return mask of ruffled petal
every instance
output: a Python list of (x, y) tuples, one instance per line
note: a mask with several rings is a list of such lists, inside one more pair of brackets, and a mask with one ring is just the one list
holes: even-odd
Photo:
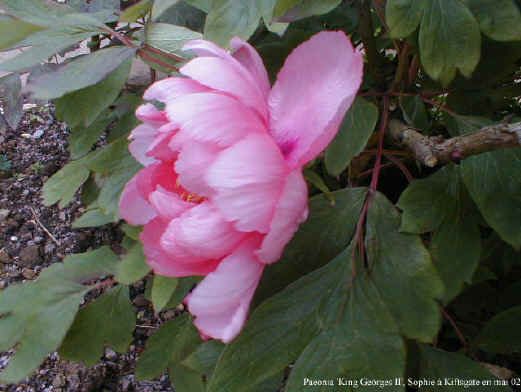
[(198, 141), (211, 142), (223, 147), (231, 145), (249, 133), (256, 131), (264, 131), (266, 128), (255, 113), (234, 98), (220, 94), (212, 93), (201, 93), (181, 97), (168, 103), (166, 109), (169, 118), (178, 123), (181, 129), (172, 142), (171, 148), (178, 149), (190, 138)]
[(235, 36), (230, 42), (233, 51), (232, 56), (238, 61), (250, 72), (265, 97), (268, 97), (270, 90), (270, 84), (267, 72), (263, 62), (256, 50), (248, 43)]
[(164, 189), (170, 192), (177, 192), (177, 175), (175, 172), (173, 163), (156, 162), (142, 169), (136, 176), (136, 180), (137, 188), (141, 195), (146, 200), (148, 200), (150, 194), (157, 189), (158, 184)]
[(146, 224), (143, 231), (140, 235), (140, 238), (143, 243), (146, 260), (156, 274), (173, 277), (179, 277), (197, 275), (206, 275), (215, 270), (219, 262), (216, 260), (209, 260), (201, 262), (183, 263), (171, 258), (162, 248), (159, 241), (167, 226), (166, 222), (159, 218), (157, 218)]
[(130, 152), (135, 159), (143, 165), (147, 166), (157, 161), (156, 159), (147, 155), (147, 152), (150, 146), (154, 141), (157, 134), (157, 128), (147, 124), (141, 124), (133, 130), (129, 137), (132, 141), (128, 147)]
[(170, 148), (169, 144), (175, 132), (167, 133), (161, 133), (160, 131), (153, 141), (148, 147), (146, 153), (147, 157), (155, 158), (162, 161), (173, 161), (177, 157), (178, 153)]
[(234, 250), (239, 243), (244, 238), (245, 233), (238, 232), (234, 229), (232, 224), (225, 222), (219, 212), (209, 202), (204, 202), (188, 210), (177, 218), (171, 221), (161, 238), (161, 245), (165, 251), (177, 260), (184, 262), (194, 262), (212, 259), (220, 259)]
[(175, 169), (179, 176), (179, 181), (182, 186), (190, 192), (204, 197), (208, 197), (213, 193), (212, 189), (208, 184), (205, 177), (209, 167), (215, 160), (219, 153), (220, 149), (212, 144), (206, 143), (188, 142), (182, 149), (175, 164)]
[(229, 55), (225, 58), (217, 57), (199, 57), (192, 60), (180, 69), (181, 73), (189, 77), (210, 88), (227, 93), (237, 98), (247, 106), (256, 111), (265, 122), (268, 117), (268, 112), (266, 100), (250, 73), (237, 61)]
[(193, 207), (193, 203), (187, 202), (181, 199), (177, 193), (167, 191), (162, 186), (158, 185), (155, 191), (150, 193), (148, 199), (150, 204), (152, 205), (156, 212), (162, 219), (169, 220), (176, 218), (184, 212)]
[(137, 118), (144, 123), (150, 125), (154, 127), (159, 127), (167, 123), (168, 121), (167, 117), (163, 112), (158, 110), (155, 106), (149, 103), (145, 103), (147, 104), (140, 105), (137, 109), (135, 113)]
[(209, 167), (206, 177), (207, 183), (217, 192), (212, 198), (227, 221), (234, 221), (237, 229), (243, 231), (252, 231), (267, 232), (273, 211), (283, 186), (287, 170), (286, 164), (278, 148), (267, 134), (252, 134), (237, 143), (221, 152), (214, 163)]
[(260, 249), (255, 252), (261, 262), (266, 263), (272, 263), (279, 260), (286, 245), (291, 239), (301, 223), (307, 219), (308, 211), (308, 197), (307, 186), (299, 168), (289, 174), (287, 178), (280, 198), (276, 206), (274, 214), (270, 224), (270, 228), (263, 240)]
[(165, 103), (182, 95), (204, 92), (209, 90), (209, 88), (202, 85), (196, 81), (191, 79), (178, 77), (170, 77), (158, 81), (152, 84), (145, 92), (143, 96), (144, 100), (156, 100)]
[(119, 205), (119, 210), (122, 218), (124, 219), (132, 225), (142, 225), (147, 223), (157, 215), (153, 207), (143, 198), (138, 190), (136, 183), (136, 176), (125, 185), (125, 186), (120, 198)]
[(196, 318), (194, 323), (202, 334), (222, 341), (227, 343), (234, 339), (240, 332), (247, 318), (250, 303), (263, 271), (264, 265), (258, 262), (253, 252), (259, 242), (254, 239), (245, 241), (229, 256), (222, 260), (216, 270), (208, 275), (185, 299), (188, 309)]
[(344, 116), (354, 99), (361, 83), (363, 72), (363, 62), (361, 54), (354, 49), (350, 41), (342, 31), (335, 32), (321, 32), (299, 46), (288, 57), (269, 96), (270, 124), (270, 131), (292, 168), (301, 167), (318, 155), (334, 137)]

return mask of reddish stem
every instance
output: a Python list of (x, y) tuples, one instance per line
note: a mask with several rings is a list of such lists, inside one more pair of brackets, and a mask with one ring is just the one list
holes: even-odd
[(383, 98), (383, 107), (382, 118), (380, 126), (379, 135), (378, 147), (375, 165), (371, 182), (370, 187), (371, 192), (370, 197), (372, 193), (376, 192), (381, 167), (381, 163), (383, 152), (383, 148), (385, 132), (388, 124), (389, 110), (389, 97), (387, 96)]
[(402, 172), (410, 184), (414, 179), (414, 178), (410, 172), (407, 168), (399, 159), (395, 158), (392, 154), (388, 154), (384, 152), (384, 156), (397, 166)]
[(118, 282), (112, 279), (107, 279), (107, 280), (99, 282), (93, 287), (96, 289), (98, 289), (103, 287), (108, 286), (115, 284), (119, 283)]
[(442, 104), (438, 102), (425, 97), (425, 95), (424, 94), (420, 95), (420, 96), (423, 101), (431, 104), (437, 107), (441, 110), (445, 111), (447, 113), (452, 116), (457, 116), (457, 114)]
[(177, 72), (180, 70), (176, 67), (170, 64), (156, 58), (152, 56), (142, 49), (138, 49), (138, 53), (141, 57), (150, 61), (151, 62), (173, 70)]
[(146, 44), (145, 44), (143, 48), (143, 49), (148, 51), (152, 53), (158, 54), (168, 58), (170, 58), (176, 61), (181, 62), (179, 61), (184, 61), (185, 59), (176, 55), (166, 52), (163, 51), (153, 47)]

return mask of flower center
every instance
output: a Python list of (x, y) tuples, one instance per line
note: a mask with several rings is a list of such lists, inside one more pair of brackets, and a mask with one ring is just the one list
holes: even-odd
[(181, 199), (186, 202), (197, 204), (199, 204), (206, 200), (206, 198), (200, 196), (195, 193), (193, 193), (188, 191), (180, 184), (179, 179), (177, 179), (175, 184), (175, 188), (176, 192)]

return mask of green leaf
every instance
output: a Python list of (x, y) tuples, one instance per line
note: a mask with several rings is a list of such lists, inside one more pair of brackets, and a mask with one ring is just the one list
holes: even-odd
[(205, 39), (212, 41), (223, 47), (229, 47), (229, 39), (236, 36), (246, 40), (254, 33), (258, 26), (260, 21), (261, 15), (256, 4), (250, 1), (244, 0), (213, 0), (211, 8), (207, 16), (204, 31), (204, 35)]
[(136, 21), (141, 18), (145, 17), (152, 8), (152, 4), (151, 0), (142, 0), (137, 3), (125, 9), (125, 11), (121, 13), (119, 17), (119, 21), (122, 22), (132, 23)]
[[(210, 11), (211, 5), (212, 0), (185, 0), (186, 3), (190, 4), (190, 5), (199, 9), (207, 13)], [(165, 0), (167, 1), (169, 0)]]
[(182, 363), (186, 367), (210, 377), (223, 350), (225, 345), (219, 341), (215, 340), (211, 340), (198, 346), (195, 351), (188, 356)]
[[(324, 300), (322, 325), (323, 331), (309, 343), (293, 367), (285, 391), (289, 392), (300, 391), (306, 386), (306, 380), (334, 380), (334, 386), (347, 385), (348, 380), (372, 379), (377, 380), (393, 380), (391, 384), (385, 385), (385, 390), (404, 391), (404, 385), (395, 385), (394, 378), (403, 376), (405, 369), (406, 357), (405, 346), (399, 334), (398, 328), (383, 298), (367, 273), (362, 270), (353, 278), (351, 268), (351, 260), (355, 246), (351, 246), (331, 263), (335, 266), (329, 272), (337, 280), (329, 288)], [(331, 384), (313, 388), (318, 391), (331, 391)], [(357, 265), (361, 265), (360, 260), (356, 260)], [(373, 390), (364, 386), (363, 390)]]
[(142, 279), (149, 273), (151, 269), (146, 262), (141, 242), (137, 241), (134, 245), (123, 258), (115, 278), (118, 282), (129, 285)]
[(45, 29), (44, 27), (13, 18), (3, 16), (0, 20), (0, 49), (6, 49), (12, 46), (25, 38), (30, 35), (38, 31)]
[(428, 75), (436, 80), (440, 80), (443, 85), (448, 85), (455, 76), (457, 68), (466, 77), (470, 77), (480, 60), (481, 37), (478, 23), (465, 5), (459, 1), (429, 0), (426, 4), (423, 18), (420, 29), (419, 36), (420, 55), (422, 63)]
[(43, 30), (31, 35), (26, 39), (20, 42), (18, 46), (31, 46), (16, 56), (0, 63), (0, 71), (11, 72), (21, 70), (27, 70), (41, 63), (46, 61), (54, 54), (62, 51), (79, 42), (87, 39), (92, 36), (93, 32), (76, 32), (66, 28), (56, 30), (52, 29)]
[(399, 232), (400, 222), (400, 216), (393, 204), (380, 193), (376, 193), (371, 203), (368, 211), (365, 243), (368, 257), (367, 263), (371, 272), (371, 278), (398, 325), (402, 334), (408, 338), (423, 341), (431, 341), (436, 336), (441, 325), (439, 306), (436, 301), (443, 295), (443, 285), (431, 261), (430, 257), (419, 236)]
[(521, 351), (521, 335), (519, 327), (519, 321), (521, 318), (521, 306), (516, 306), (498, 314), (488, 321), (474, 341), (473, 344), (482, 350), (493, 353), (508, 354)]
[(296, 20), (316, 15), (326, 14), (336, 8), (343, 1), (339, 0), (279, 0), (274, 9), (273, 15), (279, 22), (292, 22)]
[(173, 364), (169, 366), (169, 374), (171, 381), (173, 387), (176, 392), (205, 392), (205, 385), (203, 377), (200, 373), (186, 367), (180, 364)]
[(0, 382), (7, 383), (17, 383), (38, 367), (48, 354), (56, 349), (60, 344), (72, 322), (84, 295), (90, 288), (82, 283), (107, 274), (112, 274), (117, 267), (118, 260), (114, 253), (107, 247), (103, 247), (94, 251), (65, 257), (63, 263), (55, 264), (42, 272), (38, 280), (21, 284), (11, 285), (0, 293), (0, 350), (5, 351), (16, 345), (16, 352), (0, 376)]
[(172, 278), (159, 275), (154, 275), (153, 284), (151, 294), (151, 298), (154, 310), (157, 313), (161, 311), (168, 303), (173, 294), (177, 287), (178, 283), (178, 278)]
[(191, 319), (188, 314), (184, 314), (174, 319), (169, 321), (158, 329), (158, 331), (147, 340), (146, 348), (141, 355), (137, 363), (135, 374), (138, 380), (144, 380), (156, 378), (162, 374), (166, 368), (179, 363), (190, 355), (195, 349), (201, 341), (199, 334), (193, 325)]
[(521, 13), (518, 7), (513, 0), (465, 0), (475, 17), (479, 23), (482, 32), (491, 38), (498, 41), (510, 41), (521, 40)]
[(390, 35), (395, 38), (404, 38), (412, 34), (416, 29), (422, 18), (426, 3), (430, 0), (388, 0), (386, 4), (386, 19), (387, 23), (391, 29)]
[(127, 59), (105, 78), (96, 84), (91, 86), (65, 95), (55, 101), (57, 115), (60, 120), (66, 121), (72, 129), (78, 126), (85, 127), (89, 127), (108, 106), (112, 104), (119, 95), (121, 90), (124, 86), (131, 68), (131, 59)]
[(408, 124), (416, 128), (421, 130), (425, 133), (430, 130), (431, 126), (428, 115), (426, 109), (425, 104), (419, 95), (413, 96), (406, 96), (400, 97), (400, 104), (404, 117)]
[(143, 226), (134, 226), (124, 223), (121, 228), (124, 233), (129, 237), (134, 240), (139, 240), (139, 235), (142, 231), (143, 230)]
[(330, 261), (349, 245), (357, 223), (367, 192), (367, 188), (350, 188), (330, 193), (335, 199), (334, 206), (325, 195), (316, 196), (310, 199), (309, 208), (309, 218), (300, 228), (292, 240), (286, 247), (281, 260), (269, 266), (265, 270), (255, 298), (257, 302), (279, 291), (293, 281)]
[(479, 263), (481, 251), (481, 240), (480, 231), (478, 226), (479, 216), (472, 201), (469, 196), (461, 179), (459, 166), (448, 165), (438, 171), (427, 178), (413, 181), (402, 194), (397, 205), (403, 210), (401, 230), (412, 233), (423, 233), (431, 231), (435, 231), (430, 244), (431, 255), (445, 286), (445, 291), (443, 302), (447, 303), (463, 290), (463, 283), (470, 283)]
[(114, 71), (124, 62), (134, 55), (136, 49), (132, 48), (116, 46), (99, 50), (93, 53), (75, 59), (58, 68), (56, 71), (45, 73), (35, 78), (27, 87), (28, 92), (32, 93), (33, 97), (39, 99), (46, 100), (60, 97), (68, 93), (97, 84)]
[(60, 200), (59, 206), (62, 208), (71, 202), (79, 187), (88, 179), (90, 174), (89, 170), (86, 166), (86, 159), (80, 159), (82, 160), (72, 161), (66, 165), (46, 181), (42, 189), (44, 205), (49, 206), (54, 204)]
[[(485, 368), (461, 354), (448, 352), (441, 350), (423, 344), (419, 345), (420, 353), (420, 369), (419, 378), (423, 378), (436, 381), (434, 386), (423, 385), (422, 390), (436, 392), (443, 391), (452, 392), (466, 387), (463, 385), (458, 385), (457, 382), (464, 382), (469, 384), (466, 388), (473, 391), (480, 392), (487, 392), (492, 389), (495, 391), (510, 391), (507, 381), (497, 379), (489, 372)], [(493, 382), (498, 380), (498, 384)]]
[(193, 276), (188, 277), (184, 277), (178, 278), (178, 283), (176, 288), (170, 299), (168, 305), (167, 303), (166, 308), (174, 308), (178, 306), (183, 300), (190, 291), (201, 279), (201, 277)]
[(132, 334), (135, 327), (135, 311), (129, 299), (129, 290), (127, 286), (119, 286), (105, 293), (94, 301), (90, 303), (79, 311), (59, 350), (59, 354), (62, 359), (78, 361), (83, 361), (88, 367), (97, 363), (103, 354), (105, 346), (111, 347), (116, 351), (122, 353), (126, 352), (133, 338)]
[(515, 249), (519, 250), (521, 246), (521, 228), (519, 224), (521, 220), (521, 188), (519, 184), (519, 173), (521, 173), (521, 148), (514, 148), (479, 154), (465, 159), (461, 164), (461, 174), (464, 182), (469, 192), (487, 223), (499, 234), (504, 241), (512, 245)]
[(304, 169), (303, 172), (304, 177), (307, 182), (315, 187), (325, 194), (334, 205), (334, 201), (335, 203), (334, 197), (321, 176), (313, 170), (309, 169)]
[(88, 154), (101, 135), (105, 132), (107, 127), (111, 124), (114, 118), (113, 114), (110, 112), (103, 114), (93, 122), (90, 126), (86, 127), (77, 124), (71, 131), (69, 138), (69, 150), (71, 159), (78, 159)]
[(339, 176), (347, 167), (352, 159), (363, 151), (374, 129), (378, 120), (378, 107), (362, 98), (357, 98), (343, 120), (338, 133), (326, 150), (325, 155), (325, 164), (328, 172), (333, 176)]
[(176, 26), (164, 23), (154, 23), (150, 25), (149, 24), (146, 35), (146, 43), (151, 46), (168, 53), (174, 54), (181, 57), (186, 57), (186, 53), (181, 50), (185, 43), (192, 40), (202, 38), (201, 34), (180, 26)]
[(331, 263), (301, 278), (287, 287), (282, 291), (268, 299), (255, 309), (244, 329), (238, 337), (225, 347), (207, 387), (207, 392), (243, 392), (246, 386), (252, 388), (261, 382), (285, 369), (287, 365), (296, 360), (312, 338), (320, 332), (320, 327), (317, 312), (319, 306), (323, 298), (328, 295), (328, 290), (339, 277), (330, 271), (335, 269), (335, 263)]
[(86, 212), (72, 223), (72, 228), (77, 228), (96, 227), (105, 225), (114, 221), (113, 217), (105, 215), (99, 208), (94, 208)]
[(160, 16), (155, 19), (155, 22), (171, 24), (172, 25), (183, 26), (194, 31), (202, 32), (206, 17), (205, 12), (201, 11), (196, 5), (193, 6), (184, 1), (180, 1), (165, 10)]
[(180, 0), (155, 0), (153, 4), (152, 11), (152, 19), (154, 20), (161, 16), (165, 11), (171, 7), (172, 7), (177, 4)]
[(22, 86), (19, 74), (15, 73), (0, 78), (0, 98), (3, 104), (3, 116), (6, 121), (12, 130), (16, 130), (20, 121), (23, 116), (23, 98), (21, 94), (21, 88)]

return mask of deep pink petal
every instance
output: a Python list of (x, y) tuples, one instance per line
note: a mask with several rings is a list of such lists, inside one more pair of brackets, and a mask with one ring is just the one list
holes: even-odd
[(209, 167), (216, 159), (221, 149), (209, 143), (200, 143), (188, 141), (183, 147), (175, 164), (175, 169), (179, 176), (179, 181), (182, 186), (190, 192), (204, 197), (208, 197), (213, 194), (212, 188), (208, 184), (205, 176)]
[(286, 164), (278, 148), (267, 134), (252, 134), (237, 143), (221, 152), (214, 163), (209, 167), (206, 177), (207, 182), (216, 192), (213, 200), (227, 221), (236, 221), (236, 229), (243, 231), (252, 231), (267, 232), (273, 211), (283, 186), (287, 170)]
[(138, 107), (136, 111), (136, 117), (141, 121), (146, 124), (150, 125), (154, 127), (159, 127), (167, 123), (168, 121), (167, 117), (163, 112), (158, 110), (155, 106), (149, 103), (147, 103)]
[(156, 162), (142, 169), (136, 176), (137, 189), (145, 200), (148, 200), (149, 194), (156, 190), (158, 185), (162, 186), (166, 190), (170, 192), (177, 192), (177, 175), (175, 172), (173, 163), (168, 163)]
[(193, 207), (193, 203), (187, 202), (181, 199), (177, 193), (167, 191), (160, 185), (158, 185), (155, 191), (151, 192), (148, 198), (150, 204), (152, 205), (156, 212), (162, 219), (169, 220), (176, 218), (184, 212)]
[(172, 138), (175, 132), (165, 133), (167, 132), (158, 132), (156, 137), (148, 147), (146, 152), (146, 156), (160, 160), (165, 161), (171, 161), (175, 159), (178, 155), (177, 151), (172, 150), (169, 145)]
[(230, 42), (233, 51), (232, 55), (236, 59), (250, 72), (265, 97), (268, 97), (270, 90), (270, 84), (267, 72), (263, 62), (256, 50), (248, 43), (235, 36)]
[(132, 140), (128, 147), (130, 152), (135, 159), (143, 165), (147, 166), (157, 161), (156, 159), (147, 155), (148, 148), (154, 141), (157, 134), (157, 128), (150, 125), (145, 124), (141, 124), (133, 130), (129, 137)]
[(288, 175), (281, 195), (275, 209), (275, 212), (271, 221), (269, 230), (264, 238), (260, 249), (255, 252), (261, 262), (266, 263), (272, 263), (279, 260), (286, 245), (291, 239), (301, 223), (307, 219), (308, 205), (308, 197), (307, 186), (299, 168)]
[(258, 240), (247, 240), (229, 256), (222, 260), (216, 270), (211, 273), (189, 294), (185, 300), (189, 310), (196, 318), (194, 323), (202, 334), (222, 341), (227, 343), (234, 339), (240, 332), (247, 318), (250, 303), (263, 271), (264, 265), (258, 262), (253, 252), (258, 245)]
[(234, 229), (232, 224), (224, 220), (219, 212), (209, 202), (204, 202), (188, 210), (177, 218), (171, 221), (161, 238), (161, 244), (164, 250), (177, 260), (184, 262), (194, 262), (212, 259), (220, 259), (228, 254), (235, 249), (238, 244), (244, 237), (245, 233), (239, 232)]
[(156, 100), (165, 103), (182, 95), (190, 94), (209, 91), (208, 87), (203, 86), (196, 81), (191, 79), (178, 77), (170, 77), (158, 81), (152, 84), (145, 92), (143, 98), (146, 100)]
[(166, 222), (159, 218), (157, 218), (145, 225), (143, 232), (139, 235), (144, 247), (144, 252), (146, 256), (146, 260), (156, 274), (173, 277), (179, 277), (195, 275), (206, 275), (215, 270), (219, 262), (218, 260), (210, 260), (201, 262), (183, 263), (171, 258), (162, 248), (159, 241), (167, 226)]
[(220, 146), (229, 146), (250, 132), (266, 130), (265, 126), (255, 113), (234, 98), (220, 94), (212, 93), (201, 93), (181, 97), (168, 103), (166, 109), (169, 118), (176, 122), (181, 128), (179, 134), (173, 141), (172, 149), (179, 149), (181, 145), (189, 139), (215, 143)]
[(141, 195), (138, 190), (136, 183), (136, 176), (125, 185), (125, 186), (120, 198), (119, 205), (119, 210), (122, 218), (132, 225), (142, 225), (147, 223), (157, 215), (154, 209)]
[(302, 166), (319, 154), (334, 137), (345, 114), (355, 97), (362, 79), (363, 60), (361, 54), (354, 49), (350, 41), (342, 31), (335, 32), (321, 32), (299, 46), (288, 57), (269, 96), (270, 124), (270, 131), (282, 150), (290, 166), (294, 168)]
[(256, 111), (260, 115), (263, 120), (267, 120), (268, 115), (268, 111), (265, 97), (250, 73), (237, 61), (229, 55), (225, 58), (217, 57), (199, 57), (192, 60), (180, 69), (181, 73), (194, 79), (207, 87), (227, 93), (237, 98), (247, 106)]

